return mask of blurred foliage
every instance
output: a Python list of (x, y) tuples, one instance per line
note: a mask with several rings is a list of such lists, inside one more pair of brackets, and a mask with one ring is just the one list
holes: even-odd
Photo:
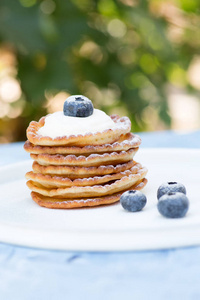
[(1, 46), (6, 47), (15, 55), (16, 61), (16, 78), (20, 83), (22, 93), (20, 98), (23, 103), (23, 109), (20, 115), (15, 119), (10, 120), (5, 116), (0, 124), (1, 132), (8, 123), (14, 135), (10, 134), (12, 140), (25, 140), (25, 128), (32, 119), (37, 120), (46, 113), (46, 105), (49, 95), (55, 95), (62, 90), (70, 94), (84, 94), (92, 99), (96, 107), (103, 109), (108, 113), (115, 111), (126, 112), (131, 118), (134, 131), (153, 129), (150, 125), (153, 118), (157, 118), (157, 128), (168, 128), (170, 124), (167, 101), (167, 85), (170, 84), (182, 88), (189, 89), (192, 94), (197, 92), (187, 79), (187, 70), (195, 54), (199, 53), (200, 41), (199, 37), (200, 31), (200, 2), (193, 0), (162, 1), (158, 0), (147, 1), (127, 0), (42, 0), (0, 0), (0, 40)]

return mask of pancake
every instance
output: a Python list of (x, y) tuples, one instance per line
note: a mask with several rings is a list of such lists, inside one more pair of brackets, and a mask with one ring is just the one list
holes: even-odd
[(108, 174), (117, 173), (122, 172), (131, 168), (136, 164), (136, 162), (132, 160), (129, 161), (121, 164), (111, 165), (103, 165), (96, 167), (89, 167), (69, 166), (57, 166), (51, 165), (45, 166), (41, 165), (34, 161), (32, 167), (34, 173), (38, 173), (45, 174), (53, 175), (66, 176), (70, 178), (79, 178), (95, 176), (100, 176)]
[[(119, 201), (120, 197), (124, 191), (119, 192), (121, 193), (115, 193), (111, 195), (107, 196), (98, 197), (90, 198), (84, 198), (82, 197), (74, 199), (59, 199), (52, 197), (52, 198), (44, 196), (41, 195), (35, 192), (31, 192), (31, 196), (34, 201), (39, 205), (43, 207), (55, 209), (68, 209), (86, 207), (92, 207), (101, 205), (105, 205), (114, 203), (118, 201)], [(136, 184), (131, 186), (130, 189), (133, 190), (140, 190), (144, 188), (147, 182), (147, 181), (146, 177), (144, 179)]]
[(97, 132), (93, 134), (91, 133), (66, 136), (62, 136), (54, 138), (47, 136), (43, 136), (38, 134), (38, 130), (45, 124), (45, 117), (42, 117), (39, 122), (33, 121), (30, 123), (27, 129), (27, 137), (30, 142), (35, 145), (50, 146), (56, 146), (65, 145), (72, 146), (101, 145), (106, 144), (113, 143), (118, 140), (121, 135), (130, 132), (131, 127), (131, 123), (128, 117), (123, 117), (121, 118), (117, 115), (111, 115), (111, 119), (115, 122), (116, 126), (114, 129), (107, 129), (101, 132)]
[(90, 154), (89, 156), (85, 156), (81, 155), (80, 156), (70, 155), (66, 155), (66, 156), (58, 154), (57, 155), (43, 154), (30, 154), (31, 158), (35, 161), (42, 165), (63, 165), (84, 166), (97, 166), (109, 164), (116, 164), (128, 161), (130, 161), (134, 156), (138, 150), (138, 148), (134, 148), (126, 151), (98, 154)]
[(109, 195), (113, 193), (117, 193), (123, 190), (126, 190), (138, 182), (142, 181), (143, 180), (147, 172), (147, 168), (143, 167), (135, 174), (131, 174), (127, 176), (125, 176), (118, 180), (111, 181), (110, 183), (102, 185), (86, 186), (75, 186), (64, 188), (55, 188), (51, 189), (46, 187), (31, 180), (27, 181), (27, 185), (31, 190), (44, 196), (60, 198), (77, 198), (77, 195), (81, 195), (81, 197), (97, 197), (102, 196)]
[(24, 145), (24, 149), (28, 152), (34, 154), (63, 154), (67, 155), (76, 154), (74, 155), (87, 154), (104, 153), (120, 151), (126, 151), (131, 148), (138, 148), (141, 143), (141, 140), (139, 136), (132, 133), (126, 133), (128, 134), (121, 135), (119, 139), (115, 142), (111, 144), (97, 145), (90, 145), (81, 147), (75, 146), (45, 146), (35, 145), (31, 143), (31, 142), (27, 140)]
[(79, 186), (91, 186), (95, 185), (104, 184), (114, 180), (120, 179), (125, 176), (128, 176), (132, 174), (136, 174), (142, 166), (140, 164), (136, 164), (135, 166), (130, 169), (123, 172), (116, 173), (100, 176), (81, 178), (71, 179), (67, 177), (52, 175), (46, 175), (39, 173), (35, 173), (31, 171), (26, 174), (26, 178), (27, 180), (31, 180), (34, 184), (36, 183), (48, 188), (53, 188)]

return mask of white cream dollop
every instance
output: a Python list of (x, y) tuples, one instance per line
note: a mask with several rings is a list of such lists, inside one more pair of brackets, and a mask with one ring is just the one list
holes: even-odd
[(53, 138), (74, 135), (84, 135), (90, 133), (102, 132), (108, 129), (112, 129), (117, 126), (114, 121), (104, 112), (98, 109), (94, 109), (93, 114), (87, 117), (77, 117), (65, 116), (63, 112), (61, 111), (50, 114), (45, 118), (45, 122), (44, 126), (39, 129), (38, 132), (39, 135), (46, 136)]

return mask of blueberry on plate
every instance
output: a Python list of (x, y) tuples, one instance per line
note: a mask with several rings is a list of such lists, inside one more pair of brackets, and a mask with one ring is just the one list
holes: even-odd
[(84, 96), (80, 95), (74, 95), (67, 98), (64, 103), (63, 110), (65, 116), (80, 117), (87, 117), (93, 114), (93, 110), (94, 110), (91, 100)]
[(182, 193), (178, 192), (170, 192), (160, 197), (160, 198), (157, 204), (158, 212), (159, 210), (160, 214), (168, 218), (181, 218), (185, 216), (188, 210), (189, 206), (189, 201), (186, 195)]
[(169, 193), (170, 192), (179, 192), (185, 194), (186, 194), (186, 189), (184, 185), (180, 183), (176, 182), (165, 182), (167, 183), (163, 183), (158, 189), (157, 194), (158, 201), (159, 199), (159, 198), (165, 194)]
[(147, 200), (145, 195), (141, 192), (136, 190), (131, 190), (123, 193), (120, 198), (120, 202), (123, 208), (128, 211), (134, 212), (142, 210), (142, 209), (146, 204)]

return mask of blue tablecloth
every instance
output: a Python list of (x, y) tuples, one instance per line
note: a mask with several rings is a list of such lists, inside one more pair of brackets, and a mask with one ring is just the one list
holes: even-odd
[[(111, 300), (113, 299), (136, 300), (151, 299), (158, 300), (200, 299), (200, 247), (194, 247), (154, 251), (120, 252), (116, 253), (110, 252), (103, 253), (97, 252), (81, 252), (55, 251), (35, 249), (0, 243), (0, 300), (15, 300), (66, 299), (72, 300), (77, 299)], [(140, 133), (143, 141), (142, 147), (181, 147), (200, 148), (200, 131), (189, 133), (178, 133), (167, 131), (168, 132), (146, 133)], [(0, 146), (0, 165), (4, 165), (23, 160), (28, 159), (29, 155), (23, 151), (22, 142)]]

